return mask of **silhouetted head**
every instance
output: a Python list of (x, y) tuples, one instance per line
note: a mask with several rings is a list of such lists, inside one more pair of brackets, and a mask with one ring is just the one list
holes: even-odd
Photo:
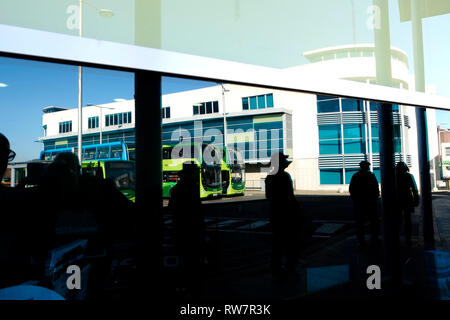
[(195, 175), (199, 174), (198, 168), (196, 163), (192, 161), (187, 161), (183, 163), (183, 169), (180, 173), (180, 178), (183, 183), (195, 183)]
[(66, 166), (73, 175), (78, 176), (80, 173), (80, 169), (81, 169), (78, 158), (74, 153), (70, 152), (64, 152), (59, 154), (55, 157), (54, 162), (62, 165)]
[(54, 160), (47, 168), (44, 176), (42, 185), (46, 188), (54, 191), (52, 192), (62, 193), (75, 191), (77, 189), (79, 180), (80, 172), (80, 167), (77, 156), (70, 152), (65, 152), (57, 155)]
[(399, 174), (403, 174), (410, 171), (409, 170), (409, 169), (405, 162), (398, 162), (396, 165), (396, 173)]
[(362, 171), (369, 171), (370, 169), (370, 164), (371, 166), (370, 162), (366, 161), (361, 161), (359, 164), (360, 167)]
[(291, 161), (288, 160), (288, 156), (284, 154), (281, 152), (277, 152), (271, 155), (271, 173), (274, 174), (283, 171), (290, 165)]
[(15, 154), (10, 148), (9, 140), (2, 134), (0, 132), (0, 179), (2, 178), (6, 170), (8, 162), (13, 160), (15, 156)]

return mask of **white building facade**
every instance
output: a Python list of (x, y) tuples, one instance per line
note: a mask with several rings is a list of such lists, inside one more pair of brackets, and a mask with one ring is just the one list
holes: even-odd
[[(346, 191), (352, 175), (356, 172), (360, 161), (367, 160), (372, 163), (372, 169), (379, 179), (379, 140), (377, 114), (378, 104), (374, 102), (231, 84), (224, 84), (205, 88), (162, 95), (161, 115), (163, 127), (162, 144), (173, 144), (187, 140), (223, 145), (226, 131), (226, 144), (241, 150), (246, 164), (246, 179), (248, 188), (259, 188), (266, 175), (271, 154), (278, 151), (288, 154), (293, 161), (288, 169), (293, 179), (296, 190), (308, 190)], [(316, 78), (327, 77), (374, 83), (376, 78), (374, 51), (373, 45), (352, 45), (315, 50), (304, 54), (311, 64), (287, 68), (286, 72), (296, 72)], [(119, 141), (134, 143), (134, 100), (83, 107), (83, 145)], [(417, 134), (414, 108), (393, 105), (393, 113), (395, 157), (396, 161), (405, 161), (418, 182), (419, 174), (417, 152)], [(46, 150), (77, 146), (77, 109), (69, 109), (48, 106), (44, 111), (43, 120), (44, 136), (40, 138)], [(391, 48), (393, 86), (413, 91), (413, 78), (408, 72), (408, 58), (402, 50)], [(428, 112), (429, 147), (430, 159), (434, 158), (438, 153), (434, 110)], [(434, 182), (437, 168), (432, 165), (432, 178)]]

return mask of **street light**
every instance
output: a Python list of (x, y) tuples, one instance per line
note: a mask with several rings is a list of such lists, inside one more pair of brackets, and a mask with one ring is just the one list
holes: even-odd
[(116, 108), (102, 106), (90, 104), (85, 105), (87, 106), (98, 107), (100, 110), (100, 114), (99, 118), (100, 118), (99, 122), (100, 132), (100, 144), (102, 144), (102, 127), (103, 129), (102, 120), (102, 109), (106, 109), (113, 110)]
[[(78, 65), (78, 157), (81, 164), (82, 161), (82, 67)], [(99, 15), (103, 17), (108, 18), (113, 16), (113, 12), (108, 9), (101, 9), (88, 2), (84, 0), (79, 0), (79, 36), (82, 37), (83, 33), (83, 27), (82, 29), (83, 23), (82, 16), (83, 10), (83, 3), (93, 8), (98, 11)]]
[(224, 128), (224, 147), (227, 148), (227, 121), (226, 117), (225, 100), (225, 92), (229, 92), (231, 90), (227, 90), (222, 83), (220, 83), (222, 90), (222, 98), (223, 110)]

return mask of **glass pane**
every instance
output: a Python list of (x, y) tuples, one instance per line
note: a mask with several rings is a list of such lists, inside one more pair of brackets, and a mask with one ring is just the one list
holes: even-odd
[(212, 112), (212, 102), (207, 102), (206, 105), (206, 112), (207, 114), (211, 114)]
[(342, 170), (340, 169), (321, 169), (320, 172), (320, 183), (323, 184), (341, 184), (343, 183), (343, 179)]
[(319, 150), (320, 154), (326, 155), (329, 154), (340, 154), (342, 153), (341, 149), (341, 145), (340, 140), (325, 140), (319, 142)]
[(342, 99), (342, 111), (362, 111), (362, 102), (361, 100), (349, 99)]
[(273, 96), (273, 94), (268, 94), (267, 96), (266, 94), (267, 103), (267, 107), (270, 108), (274, 107)]
[(263, 95), (261, 95), (257, 97), (258, 101), (257, 100), (258, 105), (258, 109), (262, 109), (266, 108), (265, 96)]
[(344, 139), (344, 153), (346, 154), (361, 153), (365, 153), (365, 144), (363, 140), (359, 139)]
[(321, 125), (323, 126), (319, 126), (319, 139), (337, 139), (341, 137), (341, 126), (339, 125)]
[(356, 169), (347, 169), (346, 167), (345, 172), (345, 184), (350, 184), (352, 176), (357, 172), (360, 170)]
[(364, 125), (360, 124), (344, 124), (343, 126), (344, 134), (344, 138), (364, 138), (365, 134), (364, 129)]
[(255, 97), (250, 97), (250, 109), (257, 109), (257, 98)]
[(213, 111), (214, 113), (218, 113), (219, 111), (218, 101), (214, 101), (213, 104)]
[(244, 98), (242, 98), (242, 106), (243, 110), (247, 110), (249, 109), (249, 105), (248, 98), (246, 97)]
[(319, 101), (317, 104), (318, 109), (318, 113), (335, 112), (339, 112), (339, 101), (338, 99), (334, 99), (334, 100), (323, 101)]

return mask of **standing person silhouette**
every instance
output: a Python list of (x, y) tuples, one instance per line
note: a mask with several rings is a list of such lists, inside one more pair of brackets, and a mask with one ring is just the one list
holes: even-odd
[(203, 278), (205, 250), (205, 226), (203, 209), (200, 198), (200, 188), (199, 179), (200, 173), (196, 163), (187, 162), (183, 163), (183, 169), (180, 176), (180, 181), (172, 188), (169, 203), (169, 207), (173, 215), (176, 247), (183, 269), (188, 291), (194, 297), (201, 295), (203, 288)]
[[(285, 170), (289, 165), (288, 157), (280, 152), (272, 154), (271, 161), (271, 170), (265, 180), (265, 187), (266, 197), (269, 202), (270, 218), (270, 222), (272, 230), (272, 273), (275, 278), (285, 275), (287, 271), (294, 272), (297, 262), (301, 236), (300, 213), (300, 207), (294, 196), (292, 179), (289, 174)], [(286, 265), (283, 267), (283, 257), (286, 257)]]
[[(0, 288), (19, 284), (24, 281), (28, 280), (29, 264), (29, 258), (26, 238), (27, 234), (26, 223), (25, 203), (22, 192), (20, 192), (14, 188), (7, 188), (0, 184), (0, 284)], [(11, 150), (9, 141), (4, 135), (0, 133), (0, 181), (3, 177), (7, 168), (8, 162), (14, 160), (15, 152)]]
[(412, 245), (411, 244), (411, 236), (412, 230), (411, 219), (411, 215), (414, 211), (414, 208), (419, 205), (419, 197), (417, 188), (415, 180), (413, 176), (409, 173), (409, 169), (405, 162), (398, 162), (396, 166), (396, 186), (397, 202), (399, 211), (398, 222), (398, 227), (397, 231), (400, 232), (400, 227), (403, 219), (405, 224), (405, 241), (408, 246)]
[(361, 247), (365, 247), (365, 223), (368, 218), (370, 222), (370, 227), (371, 239), (374, 244), (378, 240), (379, 230), (378, 212), (377, 207), (378, 203), (378, 199), (380, 195), (378, 182), (374, 174), (370, 170), (370, 163), (367, 161), (363, 161), (359, 163), (360, 170), (353, 175), (350, 183), (349, 190), (354, 205), (354, 209), (357, 231), (357, 237)]

